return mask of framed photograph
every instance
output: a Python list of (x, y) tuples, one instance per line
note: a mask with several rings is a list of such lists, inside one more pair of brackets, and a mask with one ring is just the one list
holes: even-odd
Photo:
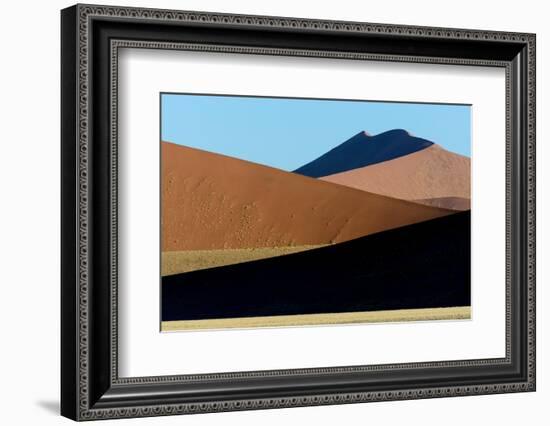
[(87, 5), (77, 5), (61, 11), (62, 85), (62, 343), (61, 412), (73, 420), (85, 420), (485, 394), (535, 390), (535, 34), (516, 33)]

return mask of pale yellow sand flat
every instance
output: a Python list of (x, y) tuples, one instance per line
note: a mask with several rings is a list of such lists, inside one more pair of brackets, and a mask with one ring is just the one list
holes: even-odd
[(274, 257), (318, 248), (324, 245), (302, 245), (300, 246), (274, 247), (258, 248), (230, 249), (204, 250), (169, 251), (161, 253), (161, 274), (164, 276), (233, 264)]
[(239, 328), (270, 327), (315, 325), (363, 323), (398, 322), (440, 320), (459, 320), (471, 318), (471, 307), (466, 305), (461, 307), (410, 309), (363, 312), (293, 315), (272, 316), (228, 319), (216, 319), (181, 321), (165, 321), (161, 323), (161, 331), (174, 331), (193, 330)]

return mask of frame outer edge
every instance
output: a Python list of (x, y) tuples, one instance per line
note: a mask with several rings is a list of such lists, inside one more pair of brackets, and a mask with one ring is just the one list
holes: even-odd
[(73, 6), (62, 10), (60, 15), (61, 20), (61, 140), (61, 224), (61, 399), (60, 411), (62, 415), (75, 420), (79, 417), (78, 406), (78, 393), (79, 383), (77, 371), (79, 367), (78, 346), (78, 281), (77, 277), (78, 265), (76, 239), (78, 220), (76, 216), (77, 176), (76, 169), (77, 159), (76, 142), (77, 116), (76, 111), (77, 93), (76, 89), (78, 32), (77, 27), (77, 7)]

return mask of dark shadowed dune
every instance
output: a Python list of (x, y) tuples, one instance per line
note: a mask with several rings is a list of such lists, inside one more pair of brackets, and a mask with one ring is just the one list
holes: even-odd
[(471, 202), (469, 198), (453, 197), (443, 197), (439, 198), (436, 198), (413, 200), (422, 204), (445, 208), (459, 211), (470, 210), (471, 206)]
[(189, 320), (323, 313), (353, 312), (461, 306), (470, 306), (470, 211), (397, 228), (331, 246), (269, 259), (162, 277), (162, 321)]
[(359, 133), (353, 137), (314, 160), (294, 171), (295, 173), (311, 177), (320, 177), (342, 172), (394, 159), (426, 148), (434, 144), (430, 141), (412, 136), (406, 130), (396, 129), (372, 136), (364, 132)]

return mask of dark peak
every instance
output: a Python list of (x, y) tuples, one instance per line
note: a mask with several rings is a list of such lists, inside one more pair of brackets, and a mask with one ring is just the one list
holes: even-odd
[(311, 177), (321, 177), (394, 159), (426, 148), (434, 144), (430, 141), (413, 136), (405, 129), (394, 129), (371, 136), (367, 131), (361, 131), (343, 143), (337, 146), (311, 162), (294, 171), (296, 173)]
[(404, 129), (392, 129), (379, 134), (376, 136), (398, 136), (405, 137), (403, 136), (410, 137), (414, 137), (411, 133)]
[(360, 131), (352, 137), (346, 141), (356, 140), (369, 139), (373, 137), (371, 134), (366, 131)]

